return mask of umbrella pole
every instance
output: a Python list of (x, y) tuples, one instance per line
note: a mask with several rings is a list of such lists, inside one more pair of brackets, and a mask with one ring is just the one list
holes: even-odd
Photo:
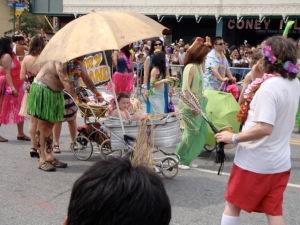
[[(122, 128), (123, 135), (125, 135), (125, 131), (123, 121), (119, 107), (116, 94), (114, 85), (112, 79), (112, 74), (109, 74), (110, 81), (112, 85), (113, 94), (117, 109), (121, 124), (121, 128)], [(103, 52), (105, 63), (108, 67), (109, 66), (108, 63), (106, 55), (106, 53), (104, 50)]]

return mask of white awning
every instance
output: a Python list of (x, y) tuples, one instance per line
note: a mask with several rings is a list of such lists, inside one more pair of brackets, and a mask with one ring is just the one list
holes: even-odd
[(235, 16), (239, 17), (244, 16), (259, 16), (260, 18), (264, 16), (281, 16), (284, 18), (289, 15), (300, 15), (300, 0), (266, 0), (262, 1), (258, 0), (182, 0), (104, 0), (63, 0), (63, 12), (77, 15), (80, 14), (86, 14), (93, 10), (118, 10), (133, 11), (149, 15), (157, 15), (158, 17), (164, 15), (173, 15), (178, 16), (191, 15), (196, 17), (201, 16), (214, 16), (217, 18), (221, 16)]

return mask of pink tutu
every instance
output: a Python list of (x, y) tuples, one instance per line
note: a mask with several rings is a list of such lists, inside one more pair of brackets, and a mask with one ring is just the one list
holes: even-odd
[[(134, 77), (132, 73), (125, 73), (115, 72), (112, 77), (112, 80), (115, 86), (115, 90), (116, 94), (120, 94), (118, 93), (123, 92), (130, 94), (133, 90), (134, 84)], [(108, 91), (112, 91), (112, 85), (110, 82), (107, 86)]]

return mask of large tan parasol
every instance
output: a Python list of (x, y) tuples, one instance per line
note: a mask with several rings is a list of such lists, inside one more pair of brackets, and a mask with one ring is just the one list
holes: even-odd
[(71, 22), (64, 27), (53, 36), (40, 55), (36, 63), (40, 63), (53, 60), (55, 61), (66, 62), (72, 59), (88, 54), (101, 51), (116, 49), (120, 49), (128, 44), (144, 39), (162, 36), (162, 32), (167, 28), (157, 22), (144, 15), (132, 12), (120, 12), (111, 11), (107, 12), (92, 12)]

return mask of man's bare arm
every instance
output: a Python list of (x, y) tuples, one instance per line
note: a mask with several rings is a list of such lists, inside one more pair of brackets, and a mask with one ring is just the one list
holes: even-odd
[(55, 62), (55, 66), (56, 72), (59, 78), (63, 85), (65, 90), (75, 99), (76, 99), (76, 95), (73, 83), (69, 80), (68, 76), (64, 69), (63, 64), (59, 62)]

